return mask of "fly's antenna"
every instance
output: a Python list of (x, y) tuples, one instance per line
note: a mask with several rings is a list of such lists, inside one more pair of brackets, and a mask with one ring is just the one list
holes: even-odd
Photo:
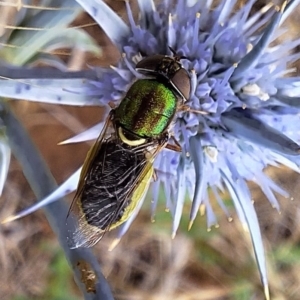
[(187, 57), (185, 56), (179, 56), (175, 50), (170, 46), (168, 46), (168, 47), (172, 53), (176, 61), (180, 61), (182, 59), (187, 59)]

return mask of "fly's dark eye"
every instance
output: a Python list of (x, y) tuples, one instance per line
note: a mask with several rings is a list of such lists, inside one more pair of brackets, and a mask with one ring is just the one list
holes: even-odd
[(162, 55), (152, 55), (154, 56), (150, 56), (143, 59), (139, 62), (138, 62), (135, 69), (142, 73), (153, 72), (157, 72), (157, 67), (166, 56)]
[(155, 76), (157, 79), (162, 78), (169, 83), (177, 94), (185, 101), (189, 100), (191, 86), (190, 77), (187, 71), (180, 62), (180, 57), (176, 56), (172, 57), (161, 55), (154, 55), (145, 58), (139, 62), (136, 66), (136, 70), (143, 74), (148, 75)]
[(190, 97), (191, 85), (190, 77), (186, 70), (183, 68), (182, 68), (176, 72), (173, 77), (171, 83), (173, 86), (175, 88), (180, 92), (186, 102)]

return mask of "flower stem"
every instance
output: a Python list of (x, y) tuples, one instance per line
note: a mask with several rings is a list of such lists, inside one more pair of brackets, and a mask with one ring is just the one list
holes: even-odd
[[(59, 240), (61, 246), (65, 253), (67, 259), (74, 272), (74, 276), (78, 286), (84, 295), (84, 299), (89, 300), (103, 299), (104, 300), (114, 300), (112, 293), (108, 284), (95, 257), (90, 249), (84, 248), (70, 249), (67, 243), (67, 234), (70, 229), (66, 224), (66, 218), (68, 211), (68, 207), (64, 201), (58, 201), (45, 207), (44, 210), (47, 218), (52, 228)], [(42, 198), (54, 190), (57, 186), (54, 179), (41, 155), (31, 140), (27, 132), (6, 103), (0, 101), (0, 118), (6, 127), (6, 132), (13, 153), (21, 165), (26, 178), (35, 194), (37, 198)]]
[(36, 78), (43, 79), (74, 79), (79, 78), (93, 80), (97, 80), (97, 76), (96, 71), (92, 70), (93, 69), (88, 70), (78, 71), (68, 71), (64, 72), (53, 68), (48, 67), (38, 68), (16, 67), (5, 64), (0, 63), (0, 79), (32, 79)]

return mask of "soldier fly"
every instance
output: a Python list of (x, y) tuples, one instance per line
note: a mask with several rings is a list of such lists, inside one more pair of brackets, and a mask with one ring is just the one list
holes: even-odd
[(165, 147), (177, 151), (181, 150), (179, 144), (174, 145), (169, 144), (171, 123), (178, 109), (189, 98), (191, 85), (188, 71), (181, 66), (180, 59), (185, 57), (178, 57), (175, 53), (173, 57), (161, 55), (153, 55), (142, 60), (136, 65), (136, 69), (141, 73), (151, 76), (151, 78), (138, 80), (132, 84), (119, 106), (111, 110), (105, 125), (96, 142), (89, 152), (83, 166), (77, 191), (70, 210), (78, 216), (78, 226), (70, 236), (70, 245), (74, 248), (82, 246), (89, 247), (98, 242), (106, 232), (120, 225), (128, 219), (148, 190), (153, 174), (153, 163), (156, 157)]

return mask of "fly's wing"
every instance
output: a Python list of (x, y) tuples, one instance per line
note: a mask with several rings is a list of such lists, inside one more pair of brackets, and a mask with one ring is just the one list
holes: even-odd
[(72, 203), (71, 210), (74, 205), (76, 199), (79, 198), (81, 192), (87, 175), (88, 174), (91, 167), (98, 152), (100, 151), (103, 139), (106, 136), (107, 130), (111, 122), (112, 117), (111, 112), (108, 117), (100, 134), (95, 143), (92, 147), (88, 152), (84, 162), (80, 176), (78, 187), (74, 199)]
[[(67, 217), (67, 222), (69, 230), (68, 235), (68, 243), (71, 248), (75, 248), (79, 247), (81, 243), (79, 239), (80, 232), (83, 231), (82, 235), (87, 236), (89, 231), (91, 233), (94, 231), (95, 239), (99, 231), (94, 228), (90, 228), (86, 233), (87, 229), (81, 228), (82, 218), (84, 217), (80, 208), (80, 200), (81, 196), (85, 183), (87, 175), (89, 172), (97, 154), (101, 150), (102, 144), (107, 132), (107, 130), (111, 123), (112, 116), (110, 113), (100, 134), (95, 143), (88, 152), (83, 165), (80, 176), (78, 185), (77, 190), (69, 210)], [(92, 236), (94, 236), (90, 234), (91, 238), (90, 245), (88, 245), (88, 239), (86, 242), (86, 247), (89, 247), (95, 244), (99, 239), (93, 241)]]
[[(109, 231), (119, 226), (123, 223), (127, 221), (137, 206), (148, 190), (154, 171), (152, 163), (151, 164), (148, 160), (145, 166), (142, 171), (135, 180), (130, 190), (126, 193), (126, 197), (125, 201), (121, 201), (119, 204), (115, 214), (117, 216), (123, 210), (121, 218), (117, 222), (112, 222), (109, 227)], [(126, 198), (129, 203), (127, 207), (123, 207), (126, 202)]]
[[(86, 215), (81, 212), (79, 214), (79, 219), (75, 221), (77, 221), (77, 225), (71, 233), (69, 241), (69, 245), (73, 248), (84, 247), (91, 247), (95, 245), (103, 236), (106, 232), (113, 229), (117, 227), (123, 223), (129, 218), (136, 207), (147, 191), (149, 187), (153, 173), (153, 169), (152, 165), (148, 164), (148, 171), (145, 176), (141, 174), (136, 187), (122, 195), (120, 195), (119, 199), (115, 203), (115, 208), (114, 212), (110, 212), (106, 214), (106, 219), (108, 224), (109, 224), (106, 228), (102, 229), (96, 226), (91, 225), (87, 222)], [(130, 201), (130, 204), (126, 208), (122, 217), (118, 220), (118, 216), (123, 207), (125, 203)]]
[[(110, 230), (120, 225), (128, 219), (139, 202), (143, 197), (147, 191), (153, 174), (153, 168), (152, 164), (155, 157), (163, 147), (157, 143), (152, 143), (134, 147), (117, 143), (118, 140), (104, 141), (98, 152), (98, 156), (94, 160), (94, 166), (91, 166), (90, 171), (96, 173), (96, 180), (88, 174), (85, 179), (82, 191), (80, 192), (76, 207), (79, 212), (78, 224), (72, 234), (71, 241), (71, 247), (76, 248), (82, 246), (89, 247), (98, 242), (106, 231)], [(154, 150), (148, 155), (144, 154), (149, 144)]]

